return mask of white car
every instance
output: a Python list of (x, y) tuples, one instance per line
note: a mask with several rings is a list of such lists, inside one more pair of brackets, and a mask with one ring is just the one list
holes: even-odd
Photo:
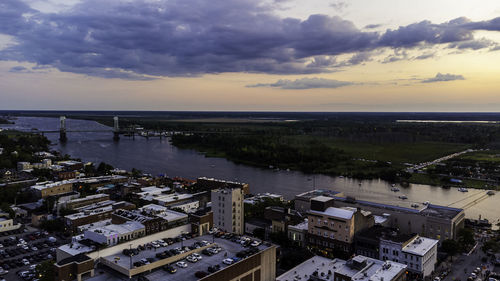
[(197, 253), (193, 253), (192, 256), (196, 258), (198, 261), (202, 259), (202, 256)]
[(183, 261), (180, 261), (175, 264), (180, 268), (185, 268), (187, 267), (187, 263)]
[(260, 245), (262, 243), (258, 241), (253, 241), (251, 244), (251, 246), (256, 247)]
[(24, 265), (30, 265), (30, 263), (27, 259), (23, 259), (22, 261)]
[(3, 244), (0, 243), (0, 248), (3, 248), (4, 247)]
[(161, 246), (158, 244), (153, 244), (151, 245), (155, 248), (159, 248)]
[(191, 255), (189, 256), (188, 257), (187, 255), (186, 260), (192, 263), (196, 263), (198, 261), (197, 258)]
[(31, 250), (34, 251), (38, 251), (38, 248), (36, 247), (32, 247)]
[(227, 265), (230, 265), (234, 263), (234, 261), (232, 260), (233, 259), (227, 258), (223, 260), (223, 263)]

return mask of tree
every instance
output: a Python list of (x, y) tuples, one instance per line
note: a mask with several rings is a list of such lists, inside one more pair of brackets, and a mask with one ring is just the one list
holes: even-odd
[(97, 173), (104, 175), (109, 174), (112, 169), (113, 171), (113, 166), (112, 166), (106, 163), (102, 162), (98, 165), (97, 169)]
[(474, 232), (472, 229), (468, 228), (463, 228), (459, 230), (458, 235), (458, 240), (462, 245), (466, 246), (473, 245), (475, 242), (474, 236)]
[(450, 239), (448, 239), (443, 241), (441, 246), (442, 250), (448, 254), (452, 259), (454, 255), (456, 255), (460, 250), (460, 245), (457, 241)]
[(36, 266), (36, 278), (37, 276), (40, 281), (52, 281), (56, 279), (54, 265), (54, 261), (52, 260), (47, 260), (49, 261), (44, 261)]

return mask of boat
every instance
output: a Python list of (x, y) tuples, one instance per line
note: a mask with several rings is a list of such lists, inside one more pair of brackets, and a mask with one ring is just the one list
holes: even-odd
[(414, 203), (410, 205), (412, 206), (410, 207), (417, 208), (420, 206), (418, 204)]
[(391, 191), (395, 192), (399, 192), (400, 190), (400, 189), (396, 187), (392, 187), (394, 188), (391, 188)]
[(458, 191), (463, 192), (468, 192), (468, 189), (466, 188), (458, 188)]
[(491, 195), (489, 196), (494, 195), (495, 195), (495, 192), (491, 190), (490, 189), (487, 193), (487, 195)]
[(405, 195), (401, 195), (397, 197), (403, 200), (405, 200), (409, 198)]

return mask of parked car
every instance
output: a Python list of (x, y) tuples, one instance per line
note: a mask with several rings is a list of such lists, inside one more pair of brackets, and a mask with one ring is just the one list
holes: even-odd
[(188, 257), (187, 255), (186, 260), (192, 263), (196, 263), (198, 261), (197, 258), (191, 255), (189, 256)]
[(197, 253), (193, 253), (192, 256), (196, 258), (197, 260), (201, 260), (202, 258), (202, 256), (201, 255)]
[(170, 265), (165, 265), (164, 267), (163, 265), (163, 270), (171, 274), (174, 274), (177, 270), (177, 269)]
[(230, 265), (234, 263), (233, 259), (227, 258), (223, 260), (223, 263), (227, 265)]
[(185, 268), (187, 267), (187, 263), (183, 261), (180, 261), (175, 264), (180, 268)]

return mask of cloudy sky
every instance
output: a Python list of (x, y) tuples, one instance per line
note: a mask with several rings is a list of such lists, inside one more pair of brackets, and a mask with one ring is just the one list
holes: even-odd
[(119, 110), (266, 110), (289, 111), (500, 111), (500, 3), (496, 0), (471, 1), (467, 0), (226, 0), (105, 0), (0, 0), (0, 109)]

